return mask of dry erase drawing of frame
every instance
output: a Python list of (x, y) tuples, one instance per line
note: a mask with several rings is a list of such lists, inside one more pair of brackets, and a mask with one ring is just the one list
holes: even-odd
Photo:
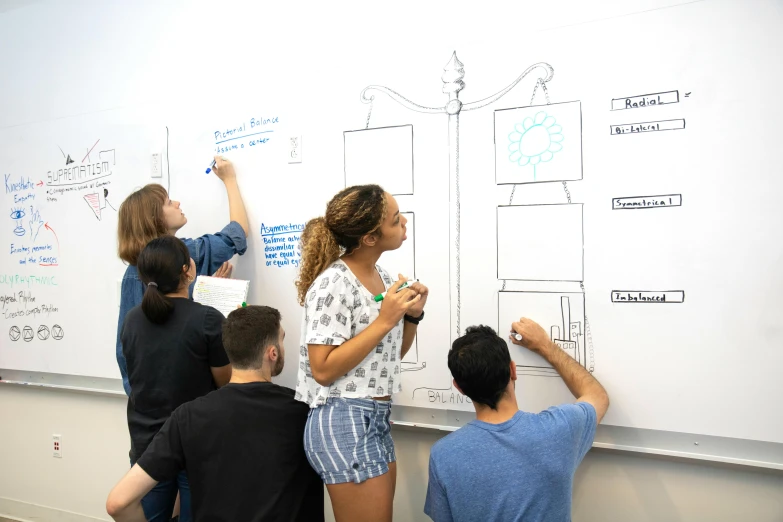
[[(416, 221), (415, 212), (409, 211), (400, 211), (400, 215), (405, 216), (407, 220), (407, 232), (408, 238), (398, 250), (384, 252), (379, 260), (378, 264), (387, 271), (394, 280), (399, 272), (411, 279), (417, 279), (416, 260)], [(416, 336), (412, 345), (408, 352), (401, 362), (400, 372), (417, 371), (426, 367), (426, 361), (421, 359), (418, 348), (418, 336)]]
[(413, 125), (407, 124), (398, 126), (382, 127), (349, 131), (344, 131), (344, 179), (346, 187), (355, 185), (376, 184), (394, 196), (414, 194)]
[[(498, 206), (496, 211), (497, 227), (497, 278), (501, 280), (582, 282), (584, 278), (584, 252), (583, 203), (564, 203), (559, 204), (507, 205)], [(526, 231), (524, 240), (517, 239), (521, 230)], [(535, 222), (535, 227), (529, 225)]]

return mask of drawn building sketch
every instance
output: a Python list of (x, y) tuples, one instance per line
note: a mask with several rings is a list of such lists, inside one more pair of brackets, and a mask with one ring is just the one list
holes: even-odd
[[(538, 323), (550, 333), (550, 339), (583, 366), (587, 366), (589, 356), (585, 333), (585, 293), (576, 292), (500, 291), (498, 295), (498, 332), (508, 331), (508, 326), (522, 315), (535, 318)], [(545, 359), (527, 349), (509, 342), (509, 350), (519, 372), (527, 375), (556, 376), (556, 372)]]

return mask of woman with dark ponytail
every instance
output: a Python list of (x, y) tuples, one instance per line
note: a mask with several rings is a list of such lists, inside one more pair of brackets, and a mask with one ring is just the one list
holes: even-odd
[[(348, 187), (334, 196), (327, 206), (325, 216), (308, 221), (301, 237), (302, 260), (297, 285), (299, 303), (304, 306), (296, 397), (311, 407), (305, 431), (304, 445), (310, 464), (320, 474), (330, 496), (336, 521), (391, 522), (396, 476), (396, 458), (390, 432), (391, 395), (401, 390), (400, 362), (413, 343), (429, 290), (418, 282), (399, 290), (405, 280), (401, 274), (396, 282), (376, 263), (383, 252), (399, 248), (406, 239), (406, 221), (393, 197), (376, 184)], [(385, 297), (377, 302), (375, 297), (385, 292)]]
[[(196, 267), (187, 246), (173, 235), (165, 235), (149, 242), (139, 255), (137, 266), (140, 279), (145, 288), (141, 304), (128, 312), (125, 318), (121, 336), (131, 389), (127, 410), (128, 423), (131, 440), (131, 465), (138, 460), (159, 430), (178, 406), (206, 394), (230, 381), (231, 368), (222, 343), (223, 315), (214, 308), (189, 300), (189, 286), (196, 275)], [(178, 491), (181, 505), (180, 521), (190, 521), (190, 494), (187, 478), (183, 472), (175, 481), (160, 482), (141, 502), (149, 522), (170, 521)]]

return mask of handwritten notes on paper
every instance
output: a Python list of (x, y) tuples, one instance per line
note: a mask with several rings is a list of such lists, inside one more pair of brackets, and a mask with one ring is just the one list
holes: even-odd
[(213, 307), (226, 316), (247, 300), (249, 285), (249, 281), (245, 280), (228, 279), (205, 276), (198, 276), (194, 288), (193, 295), (193, 299), (202, 304)]

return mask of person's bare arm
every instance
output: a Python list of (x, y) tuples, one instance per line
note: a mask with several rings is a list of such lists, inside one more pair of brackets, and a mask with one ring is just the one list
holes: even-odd
[(117, 522), (147, 522), (141, 504), (141, 499), (158, 483), (138, 465), (134, 465), (131, 469), (112, 490), (106, 502), (107, 513)]
[(512, 331), (522, 336), (522, 340), (517, 340), (512, 332), (510, 338), (513, 343), (527, 348), (540, 355), (549, 362), (562, 378), (567, 387), (578, 401), (592, 404), (595, 409), (599, 424), (609, 407), (609, 398), (605, 389), (585, 368), (564, 352), (561, 348), (551, 341), (541, 326), (529, 319), (522, 318), (517, 322), (512, 323)]
[(353, 369), (375, 348), (407, 311), (422, 298), (408, 287), (397, 293), (397, 290), (404, 280), (399, 280), (389, 288), (383, 301), (379, 316), (361, 333), (339, 345), (308, 344), (309, 358), (313, 377), (321, 386), (328, 386), (337, 379)]
[(230, 381), (232, 373), (232, 369), (231, 364), (220, 367), (210, 367), (213, 379), (218, 388), (219, 388), (225, 385)]
[(235, 170), (233, 164), (229, 161), (219, 156), (215, 156), (215, 166), (213, 170), (218, 177), (224, 182), (228, 198), (230, 218), (230, 221), (235, 221), (243, 228), (246, 238), (249, 233), (249, 224), (246, 211), (237, 182)]

